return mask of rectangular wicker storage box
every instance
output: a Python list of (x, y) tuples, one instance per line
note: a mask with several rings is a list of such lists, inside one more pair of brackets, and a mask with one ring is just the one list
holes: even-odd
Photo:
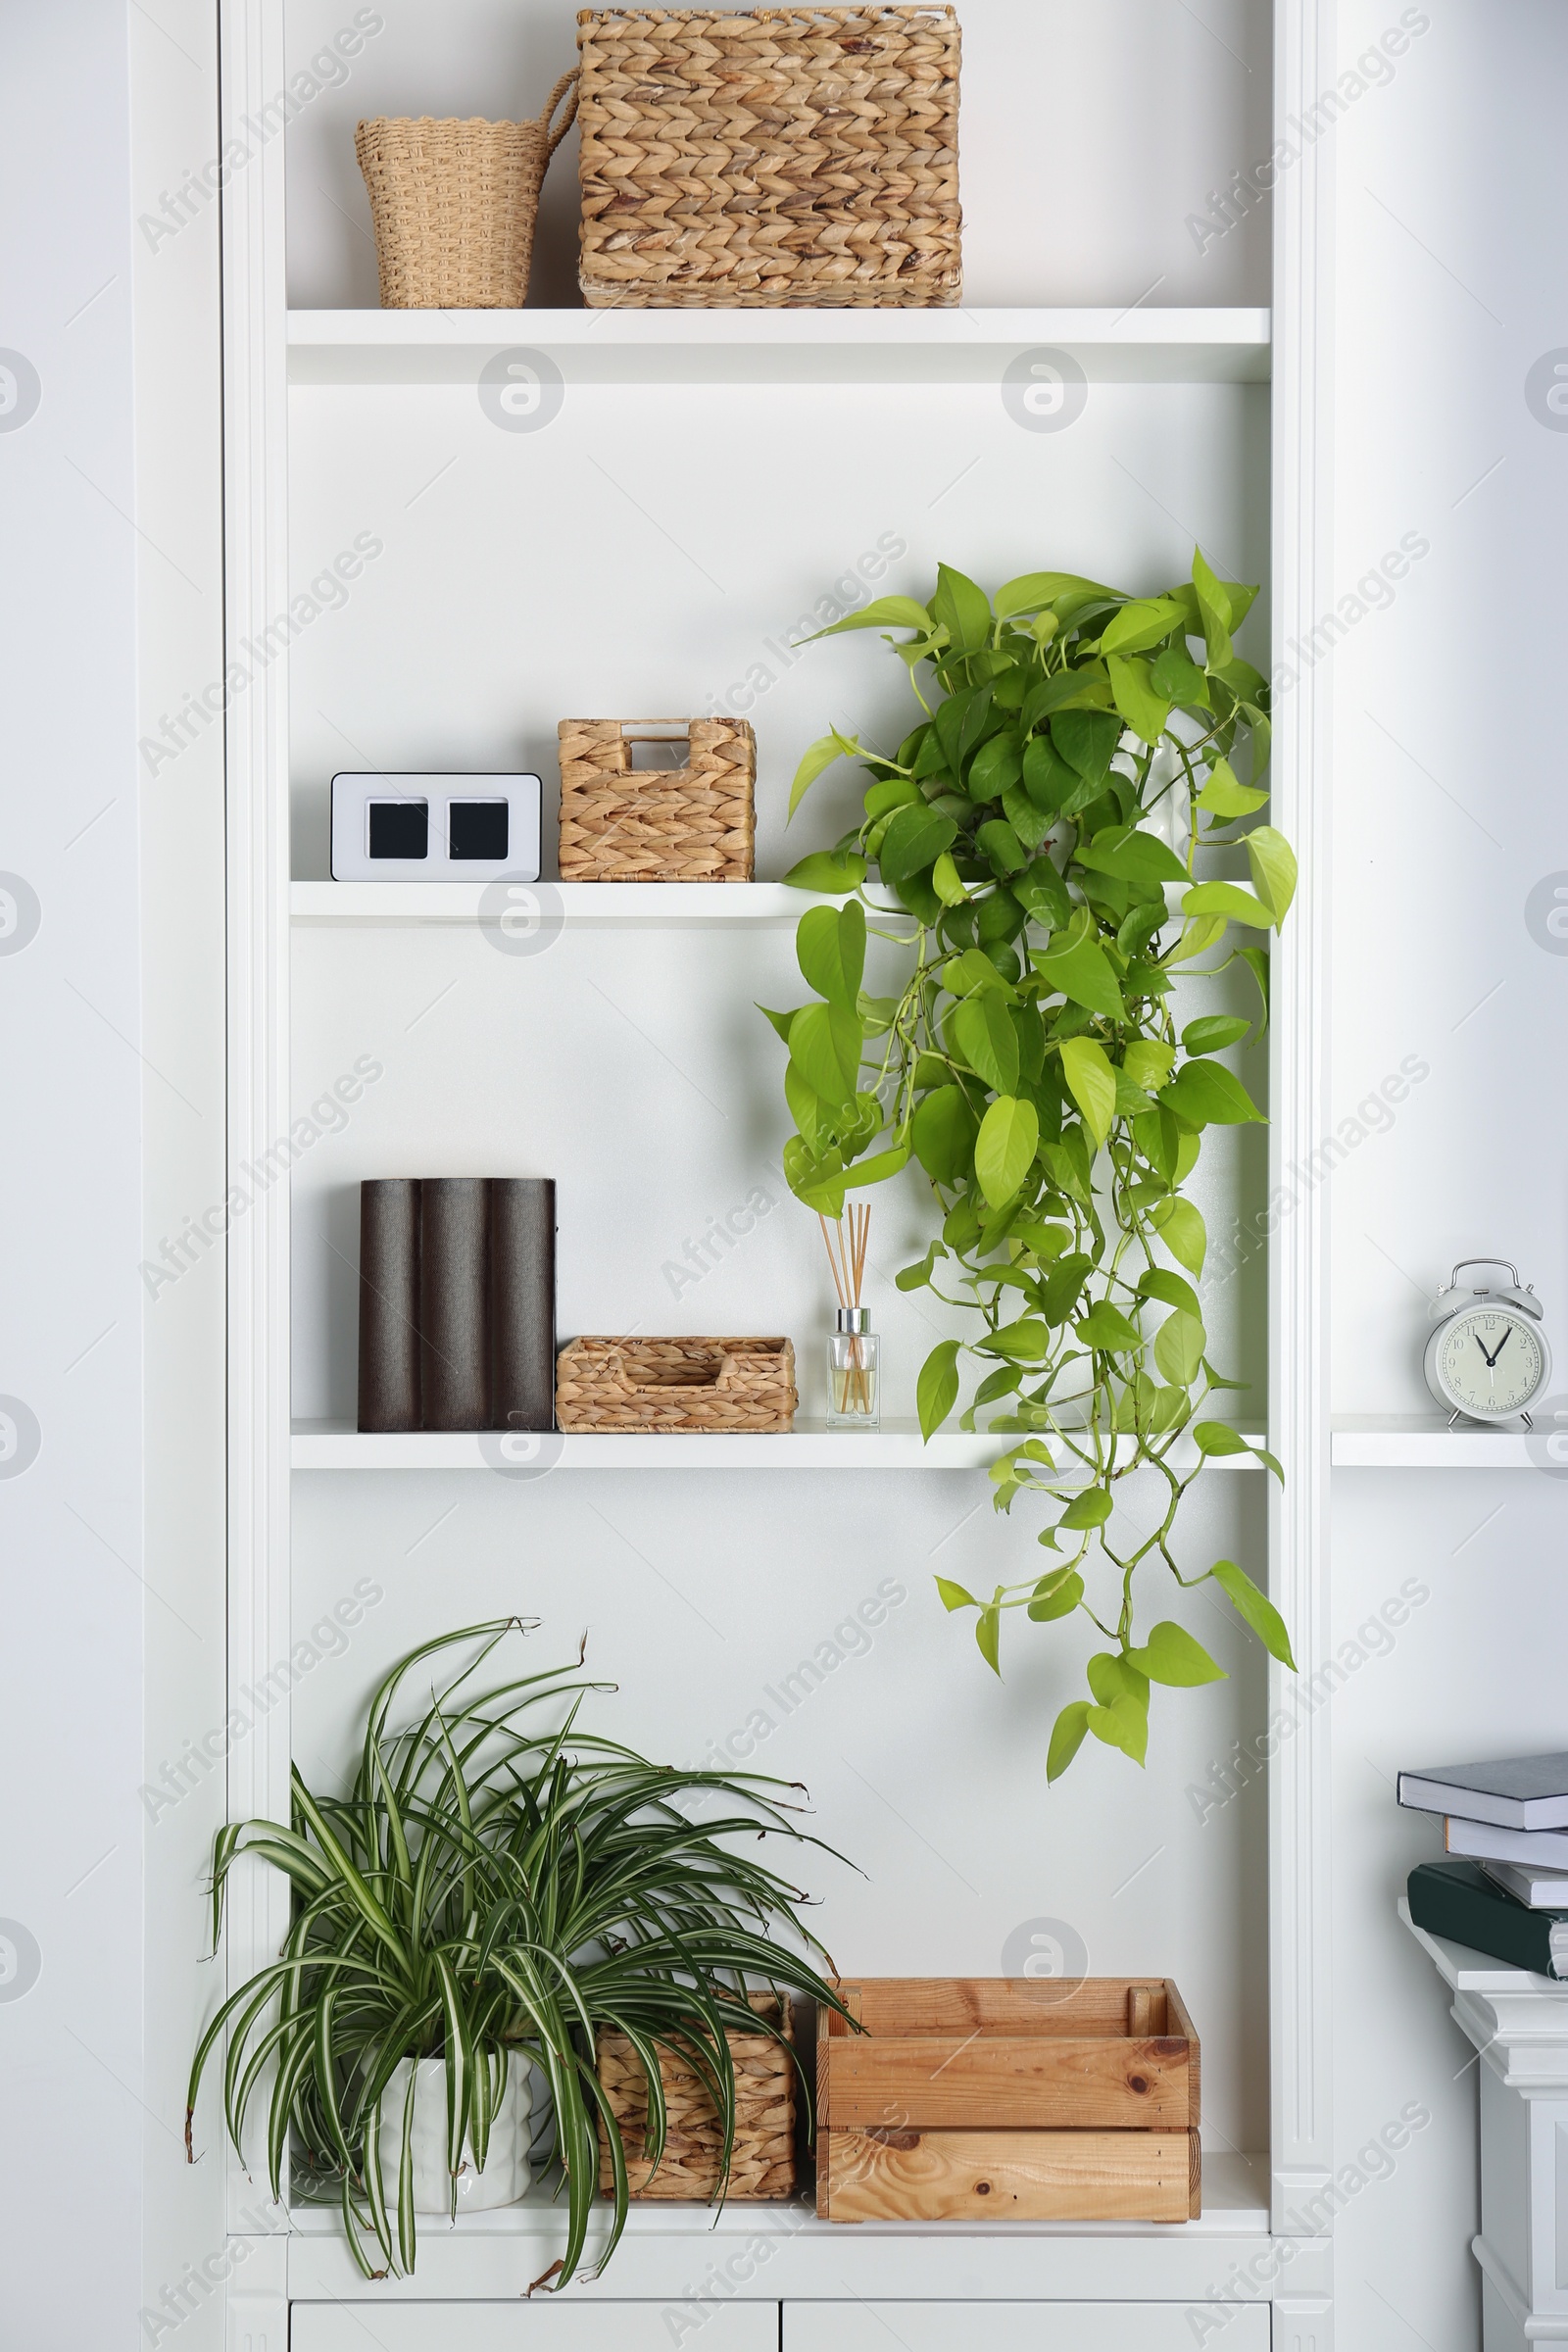
[(563, 1432), (614, 1433), (655, 1432), (778, 1434), (790, 1431), (798, 1401), (793, 1348), (788, 1338), (640, 1338), (580, 1337), (560, 1351), (557, 1369), (557, 1420)]
[[(745, 720), (723, 718), (665, 721), (565, 720), (559, 724), (561, 785), (559, 868), (564, 881), (748, 882), (754, 877), (756, 736)], [(686, 758), (679, 766), (633, 768), (631, 748), (636, 741), (684, 745)]]
[[(598, 2036), (598, 2075), (622, 2133), (631, 2194), (635, 2198), (710, 2199), (719, 2191), (722, 2136), (717, 2113), (701, 2079), (667, 2051), (660, 2051), (660, 2073), (667, 2107), (666, 2146), (657, 2171), (642, 2153), (647, 2120), (647, 2084), (640, 2061), (626, 2037), (609, 2032)], [(770, 2034), (727, 2035), (736, 2081), (736, 2124), (725, 2196), (735, 2199), (761, 2200), (791, 2198), (797, 2185), (795, 2066), (789, 2053)], [(601, 2190), (613, 2193), (609, 2145), (600, 2124)], [(768, 1995), (753, 1995), (751, 2005), (777, 2018), (780, 2005)], [(793, 2042), (793, 2031), (786, 2003), (783, 2029)]]
[(957, 304), (961, 289), (957, 146), (959, 28), (952, 7), (874, 7), (827, 9), (583, 11), (579, 16), (582, 232), (580, 283), (588, 307), (941, 306)]
[(1171, 1981), (1086, 1979), (1071, 1988), (1051, 1980), (863, 1980), (838, 1987), (848, 2007), (867, 2031), (858, 2035), (834, 2012), (817, 2011), (818, 2215), (830, 2221), (1007, 2219), (1185, 2221), (1200, 2213), (1200, 2043)]

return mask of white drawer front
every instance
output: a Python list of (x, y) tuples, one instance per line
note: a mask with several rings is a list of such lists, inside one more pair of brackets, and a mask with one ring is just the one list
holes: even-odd
[[(984, 2352), (1193, 2352), (1195, 2338), (1189, 2308), (1183, 2304), (1102, 2302), (790, 2302), (783, 2306), (782, 2352), (956, 2352), (958, 2346), (984, 2347)], [(1235, 2318), (1211, 2342), (1225, 2352), (1269, 2352), (1269, 2313), (1266, 2305), (1238, 2307)], [(705, 2330), (700, 2352), (709, 2352)]]
[(671, 2352), (683, 2343), (698, 2346), (701, 2352), (778, 2352), (779, 2321), (777, 2303), (733, 2304), (714, 2308), (699, 2328), (689, 2308), (653, 2302), (553, 2303), (440, 2302), (388, 2304), (368, 2300), (338, 2304), (296, 2302), (290, 2308), (290, 2352)]

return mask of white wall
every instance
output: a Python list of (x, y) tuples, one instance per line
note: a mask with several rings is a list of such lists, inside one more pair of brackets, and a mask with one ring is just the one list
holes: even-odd
[[(0, 1165), (8, 1245), (0, 1260), (0, 1384), (14, 1436), (0, 1469), (0, 1559), (8, 1633), (0, 1656), (0, 1736), (7, 1812), (0, 1912), (9, 1920), (0, 1953), (0, 2063), (7, 2129), (0, 2136), (0, 2196), (11, 2245), (30, 2250), (0, 2278), (6, 2339), (65, 2352), (92, 2336), (127, 2341), (138, 2298), (142, 2147), (141, 1805), (142, 1516), (138, 1162), (141, 1143), (136, 825), (132, 390), (124, 12), (107, 1), (47, 14), (10, 10), (0, 21), (0, 201), (14, 227), (5, 256), (4, 341), (35, 369), (39, 405), (26, 422), (13, 391), (0, 437), (7, 743), (0, 778), (0, 866), (21, 877), (39, 927), (13, 918), (0, 977), (8, 1149)], [(61, 2188), (87, 2142), (103, 2179), (121, 2186), (95, 2213), (91, 2266), (74, 2254), (83, 2216)], [(72, 83), (75, 135), (61, 139), (57, 90)]]
[[(1337, 593), (1345, 593), (1407, 532), (1430, 544), (1387, 608), (1357, 619), (1331, 655), (1335, 709), (1335, 1115), (1344, 1119), (1409, 1054), (1431, 1067), (1386, 1131), (1358, 1141), (1333, 1178), (1335, 1404), (1342, 1413), (1432, 1410), (1419, 1376), (1426, 1301), (1463, 1254), (1500, 1249), (1542, 1292), (1556, 1334), (1568, 1333), (1567, 1123), (1555, 1051), (1568, 966), (1526, 916), (1532, 890), (1568, 862), (1554, 690), (1565, 612), (1568, 437), (1541, 423), (1526, 402), (1527, 371), (1568, 337), (1560, 290), (1568, 205), (1556, 157), (1568, 64), (1568, 22), (1544, 0), (1504, 8), (1435, 0), (1393, 83), (1357, 98), (1334, 133), (1339, 223)], [(1434, 2112), (1390, 2180), (1357, 2193), (1339, 2224), (1340, 2341), (1467, 2352), (1479, 2342), (1474, 2052), (1448, 2019), (1446, 1991), (1393, 1912), (1407, 1868), (1440, 1850), (1437, 1825), (1395, 1808), (1396, 1768), (1561, 1745), (1568, 1614), (1562, 1581), (1568, 1489), (1544, 1475), (1338, 1473), (1334, 1495), (1335, 1631), (1346, 1639), (1408, 1577), (1431, 1590), (1389, 1654), (1358, 1667), (1333, 1704), (1336, 1782), (1337, 2147), (1343, 2164), (1412, 2098)], [(1345, 0), (1338, 47), (1346, 66), (1400, 15), (1384, 0)]]
[[(147, 2340), (137, 2314), (222, 2241), (218, 2176), (186, 2171), (180, 2136), (191, 2032), (212, 1984), (200, 1970), (199, 1861), (221, 1793), (191, 1798), (179, 1826), (156, 1839), (140, 1795), (149, 1763), (221, 1716), (221, 1299), (211, 1289), (154, 1315), (138, 1269), (148, 1242), (209, 1198), (222, 1161), (220, 873), (201, 854), (222, 839), (220, 762), (194, 749), (176, 787), (152, 793), (136, 748), (151, 707), (169, 709), (220, 665), (213, 238), (196, 224), (153, 271), (132, 212), (211, 153), (213, 11), (169, 4), (158, 23), (112, 0), (70, 0), (69, 6), (0, 12), (0, 201), (7, 220), (0, 338), (37, 370), (37, 413), (0, 412), (5, 747), (0, 765), (0, 862), (39, 920), (0, 939), (0, 1034), (6, 1148), (0, 1158), (0, 1392), (24, 1403), (39, 1441), (0, 1463), (0, 1767), (6, 1791), (0, 1873), (0, 2341), (40, 2352)], [(211, 2309), (179, 2337), (193, 2352), (219, 2341)]]

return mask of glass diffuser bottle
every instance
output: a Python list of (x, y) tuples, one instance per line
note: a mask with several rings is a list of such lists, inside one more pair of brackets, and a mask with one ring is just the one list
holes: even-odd
[(831, 1230), (825, 1216), (820, 1219), (839, 1300), (835, 1329), (826, 1342), (827, 1422), (829, 1430), (879, 1429), (879, 1340), (870, 1328), (869, 1312), (861, 1302), (869, 1221), (869, 1206), (849, 1206), (847, 1238), (842, 1217)]
[(835, 1330), (827, 1341), (828, 1421), (829, 1428), (879, 1428), (879, 1339), (869, 1328), (869, 1312), (864, 1306), (838, 1307)]

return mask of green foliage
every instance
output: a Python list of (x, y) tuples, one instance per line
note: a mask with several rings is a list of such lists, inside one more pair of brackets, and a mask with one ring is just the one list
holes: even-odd
[[(296, 1769), (291, 1826), (257, 1820), (224, 1827), (215, 1840), (212, 1886), (214, 1951), (219, 1944), (229, 1871), (248, 1852), (287, 1876), (294, 1916), (280, 1955), (221, 2003), (196, 2050), (187, 2095), (187, 2154), (200, 2082), (224, 2036), (223, 2110), (235, 2147), (266, 2080), (269, 2171), (276, 2198), (292, 2132), (298, 2194), (335, 2200), (362, 2275), (413, 2272), (416, 2256), (409, 2086), (397, 2179), (383, 2177), (379, 2119), (393, 2072), (404, 2058), (445, 2061), (453, 2210), (466, 2136), (481, 2169), (509, 2060), (534, 2063), (549, 2082), (567, 2212), (559, 2285), (574, 2276), (597, 2198), (601, 2131), (612, 2159), (615, 2212), (600, 2272), (617, 2245), (628, 2212), (625, 2145), (595, 2074), (596, 2034), (612, 2029), (630, 2040), (649, 2086), (645, 2154), (658, 2164), (667, 2137), (659, 2052), (701, 2075), (724, 2124), (722, 2193), (733, 2140), (736, 2079), (726, 2032), (775, 2031), (747, 2004), (748, 1984), (840, 2004), (808, 1956), (828, 1957), (796, 1915), (794, 1889), (752, 1855), (761, 1836), (817, 1844), (790, 1823), (778, 1781), (662, 1767), (575, 1726), (585, 1696), (610, 1690), (567, 1668), (513, 1678), (479, 1694), (458, 1695), (501, 1641), (530, 1628), (514, 1617), (441, 1636), (401, 1661), (371, 1697), (358, 1772), (346, 1796), (313, 1795)], [(404, 1678), (459, 1644), (471, 1655), (406, 1728), (389, 1728)]]
[[(1230, 1423), (1202, 1417), (1206, 1399), (1235, 1385), (1211, 1369), (1198, 1292), (1208, 1245), (1202, 1215), (1185, 1193), (1208, 1129), (1263, 1116), (1222, 1055), (1250, 1035), (1248, 1019), (1211, 1011), (1177, 1027), (1169, 1006), (1175, 976), (1199, 984), (1239, 961), (1252, 974), (1267, 1017), (1266, 936), (1285, 920), (1298, 879), (1290, 844), (1256, 817), (1267, 802), (1267, 686), (1233, 644), (1257, 590), (1219, 579), (1197, 552), (1190, 580), (1140, 598), (1067, 572), (1031, 572), (988, 597), (946, 564), (929, 604), (888, 596), (821, 634), (880, 627), (908, 670), (922, 715), (891, 758), (834, 730), (805, 755), (790, 811), (838, 757), (860, 759), (869, 781), (858, 829), (802, 860), (790, 879), (846, 901), (802, 918), (799, 961), (815, 1001), (770, 1020), (789, 1050), (786, 1097), (797, 1126), (783, 1159), (792, 1190), (814, 1208), (917, 1162), (934, 1196), (939, 1235), (898, 1282), (973, 1310), (977, 1336), (935, 1347), (918, 1377), (918, 1412), (927, 1440), (958, 1403), (964, 1353), (983, 1369), (963, 1425), (988, 1406), (1019, 1443), (991, 1472), (998, 1510), (1034, 1494), (1052, 1513), (1040, 1539), (1061, 1563), (983, 1598), (939, 1579), (945, 1608), (973, 1611), (980, 1654), (1000, 1673), (1003, 1617), (1021, 1608), (1036, 1625), (1087, 1615), (1111, 1646), (1089, 1663), (1090, 1697), (1065, 1706), (1051, 1737), (1047, 1774), (1056, 1780), (1089, 1735), (1144, 1762), (1151, 1686), (1200, 1685), (1221, 1673), (1192, 1634), (1168, 1619), (1135, 1633), (1135, 1574), (1161, 1561), (1185, 1589), (1211, 1579), (1277, 1660), (1292, 1663), (1287, 1630), (1258, 1587), (1233, 1562), (1184, 1576), (1171, 1547), (1181, 1499), (1212, 1459), (1249, 1448)], [(1156, 1474), (1156, 1525), (1121, 1533), (1115, 1487), (1138, 1468)], [(872, 1001), (862, 994), (867, 929), (903, 959), (901, 994)]]

